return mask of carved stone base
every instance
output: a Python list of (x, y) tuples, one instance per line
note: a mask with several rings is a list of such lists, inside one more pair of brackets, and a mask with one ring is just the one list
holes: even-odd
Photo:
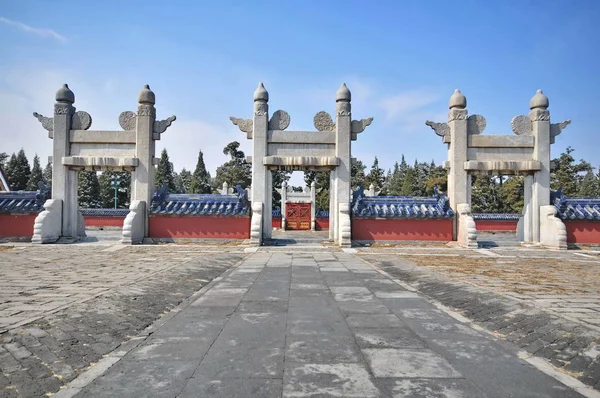
[(62, 227), (62, 200), (58, 199), (49, 199), (44, 204), (44, 210), (36, 218), (34, 224), (34, 232), (32, 238), (32, 243), (36, 244), (55, 243), (61, 237)]
[(252, 215), (251, 219), (250, 240), (250, 245), (260, 246), (262, 243), (262, 228), (263, 206), (262, 202), (252, 202)]
[(339, 215), (339, 245), (342, 247), (351, 247), (351, 231), (350, 208), (350, 203), (338, 203)]
[(458, 220), (457, 218), (458, 227), (457, 242), (460, 247), (474, 249), (478, 247), (476, 225), (471, 213), (470, 205), (465, 203), (457, 204), (457, 212)]
[(121, 242), (125, 244), (135, 244), (142, 243), (145, 237), (145, 227), (147, 214), (146, 211), (146, 203), (143, 201), (133, 200), (129, 207), (130, 212), (129, 212), (124, 221)]
[(562, 250), (567, 250), (567, 236), (566, 227), (560, 218), (555, 217), (557, 210), (554, 205), (540, 206), (540, 244), (548, 248)]

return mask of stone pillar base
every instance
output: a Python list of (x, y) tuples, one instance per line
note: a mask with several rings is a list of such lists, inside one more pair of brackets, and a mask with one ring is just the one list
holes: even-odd
[(32, 243), (37, 244), (54, 243), (58, 241), (61, 236), (62, 230), (62, 200), (58, 199), (49, 199), (44, 204), (44, 210), (36, 218), (34, 224), (34, 232), (32, 238)]
[(135, 200), (131, 202), (129, 209), (130, 211), (124, 220), (121, 243), (126, 244), (133, 244), (142, 243), (146, 234), (145, 228), (147, 215), (146, 208), (146, 203), (143, 201)]

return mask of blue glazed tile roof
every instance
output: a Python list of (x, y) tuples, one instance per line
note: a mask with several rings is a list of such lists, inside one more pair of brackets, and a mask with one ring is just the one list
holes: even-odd
[(446, 219), (454, 217), (454, 213), (450, 207), (448, 197), (437, 192), (433, 196), (429, 197), (397, 196), (377, 196), (369, 197), (364, 195), (364, 188), (359, 186), (359, 189), (353, 192), (353, 197), (351, 209), (352, 217), (357, 218), (361, 217), (366, 218), (378, 217), (385, 218), (442, 218)]
[(316, 218), (329, 218), (329, 210), (317, 210), (316, 214)]
[(600, 221), (600, 198), (567, 198), (562, 195), (562, 190), (560, 189), (551, 193), (551, 200), (557, 209), (557, 217), (563, 220), (583, 220)]
[(0, 213), (20, 214), (37, 213), (42, 212), (44, 203), (50, 196), (50, 187), (40, 182), (38, 185), (41, 188), (37, 191), (22, 191), (0, 192)]
[(480, 220), (485, 220), (506, 221), (518, 221), (522, 215), (513, 213), (473, 213), (473, 218), (475, 221)]
[(111, 217), (109, 216), (118, 217), (125, 217), (129, 213), (128, 209), (101, 208), (100, 208), (81, 208), (80, 211), (83, 216), (102, 216)]
[(158, 189), (153, 197), (150, 209), (150, 214), (171, 215), (209, 215), (232, 216), (241, 216), (248, 215), (250, 211), (250, 203), (247, 196), (247, 191), (243, 189), (238, 185), (235, 194), (224, 195), (214, 194), (167, 194), (165, 185)]
[(273, 209), (272, 212), (272, 218), (281, 218), (281, 209)]

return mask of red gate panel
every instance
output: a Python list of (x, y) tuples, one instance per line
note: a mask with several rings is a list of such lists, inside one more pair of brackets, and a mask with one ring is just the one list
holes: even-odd
[(286, 229), (293, 230), (310, 230), (311, 216), (311, 203), (286, 203)]

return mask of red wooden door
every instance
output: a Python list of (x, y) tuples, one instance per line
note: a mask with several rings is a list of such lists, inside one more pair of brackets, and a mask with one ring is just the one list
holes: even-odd
[(293, 230), (310, 230), (311, 216), (311, 203), (286, 203), (286, 229)]

